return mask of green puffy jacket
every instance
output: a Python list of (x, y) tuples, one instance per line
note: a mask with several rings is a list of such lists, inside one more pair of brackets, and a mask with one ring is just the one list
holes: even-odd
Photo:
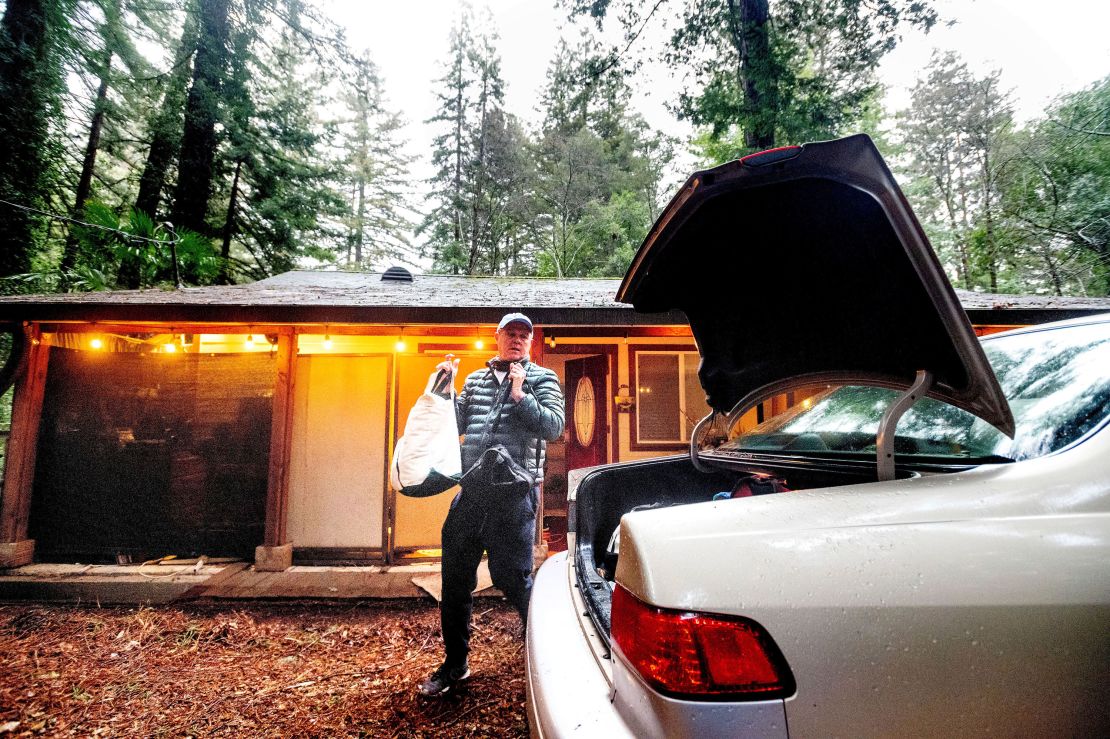
[(486, 449), (498, 444), (504, 445), (516, 462), (532, 472), (538, 482), (542, 480), (547, 441), (558, 439), (564, 430), (564, 398), (556, 372), (525, 360), (521, 363), (527, 372), (523, 385), (525, 397), (515, 405), (509, 398), (510, 383), (507, 378), (500, 384), (490, 366), (474, 371), (466, 379), (456, 401), (456, 413), (459, 431), (464, 437), (461, 449), (463, 472), (475, 464)]

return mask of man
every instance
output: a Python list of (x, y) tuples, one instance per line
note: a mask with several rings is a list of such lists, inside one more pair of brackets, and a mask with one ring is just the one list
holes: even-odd
[[(520, 313), (509, 313), (502, 318), (496, 332), (498, 353), (484, 368), (469, 374), (456, 401), (456, 413), (462, 441), (462, 469), (466, 472), (493, 446), (502, 444), (514, 461), (533, 476), (536, 484), (524, 494), (503, 495), (465, 484), (452, 504), (442, 530), (442, 579), (441, 622), (445, 653), (445, 663), (418, 687), (422, 695), (432, 697), (447, 694), (470, 675), (468, 660), (472, 599), (482, 554), (488, 552), (489, 569), (494, 585), (501, 590), (516, 609), (525, 626), (532, 583), (533, 546), (540, 484), (542, 480), (546, 442), (560, 438), (564, 427), (564, 400), (556, 373), (529, 361), (533, 330), (531, 319)], [(449, 356), (438, 368), (454, 374), (460, 361)]]

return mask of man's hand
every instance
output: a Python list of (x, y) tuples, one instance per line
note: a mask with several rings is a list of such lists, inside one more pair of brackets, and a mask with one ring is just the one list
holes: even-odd
[(510, 366), (507, 378), (511, 381), (510, 398), (514, 404), (518, 403), (524, 398), (523, 383), (527, 373), (521, 363), (513, 362)]
[(445, 360), (436, 366), (436, 372), (443, 371), (448, 372), (451, 378), (452, 385), (461, 359), (455, 358), (453, 354), (447, 354)]

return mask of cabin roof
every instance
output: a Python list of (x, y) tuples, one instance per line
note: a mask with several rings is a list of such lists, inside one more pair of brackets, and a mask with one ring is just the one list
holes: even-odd
[[(411, 282), (382, 280), (382, 273), (296, 270), (249, 284), (239, 285), (12, 296), (0, 297), (0, 321), (160, 321), (306, 323), (435, 323), (460, 324), (495, 323), (506, 310), (522, 310), (543, 325), (617, 325), (686, 324), (682, 313), (638, 314), (631, 307), (614, 301), (620, 280), (458, 276), (415, 274)], [(1033, 323), (1110, 311), (1110, 298), (999, 295), (959, 290), (955, 291), (973, 323), (1003, 325)], [(748, 299), (789, 300), (789, 288), (752, 293)]]

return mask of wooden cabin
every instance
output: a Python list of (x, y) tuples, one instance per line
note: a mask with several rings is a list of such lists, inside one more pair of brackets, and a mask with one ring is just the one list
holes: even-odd
[[(281, 570), (293, 564), (390, 563), (439, 557), (439, 534), (452, 494), (417, 500), (395, 495), (388, 487), (388, 463), (409, 409), (444, 353), (462, 357), (461, 373), (478, 368), (495, 352), (494, 327), (504, 312), (523, 310), (536, 324), (532, 358), (560, 374), (567, 396), (567, 429), (562, 441), (551, 444), (537, 542), (565, 547), (567, 469), (682, 451), (694, 422), (707, 411), (697, 377), (697, 351), (682, 314), (639, 314), (613, 300), (619, 281), (414, 275), (396, 267), (381, 274), (295, 271), (248, 285), (0, 298), (0, 320), (13, 335), (14, 349), (2, 376), (15, 381), (12, 419), (5, 460), (0, 528), (0, 567), (45, 562), (137, 561), (166, 555), (253, 558), (258, 569)], [(1110, 310), (1110, 300), (960, 294), (971, 320), (982, 332)], [(787, 408), (796, 399), (783, 395), (752, 411), (751, 424)]]

